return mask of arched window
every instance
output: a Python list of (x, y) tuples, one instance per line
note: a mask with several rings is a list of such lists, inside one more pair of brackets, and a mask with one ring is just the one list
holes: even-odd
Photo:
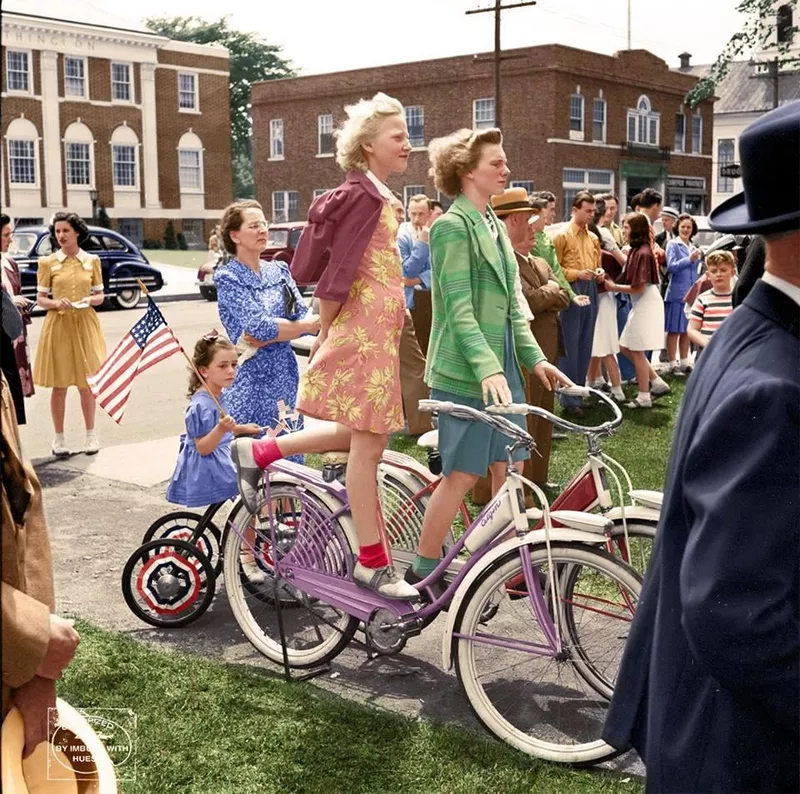
[(780, 6), (777, 10), (777, 17), (776, 21), (777, 39), (777, 44), (791, 44), (793, 37), (793, 16), (792, 7), (788, 4)]
[(646, 94), (638, 98), (636, 109), (629, 109), (627, 113), (627, 139), (628, 143), (653, 146), (659, 146), (660, 130), (660, 114), (653, 111), (650, 101)]
[(182, 135), (178, 144), (179, 179), (181, 193), (203, 193), (203, 147), (200, 138), (190, 130)]
[(139, 145), (139, 140), (135, 131), (126, 125), (119, 125), (114, 131), (111, 138), (112, 158), (112, 173), (114, 190), (126, 190), (138, 189), (139, 179), (138, 157)]
[(21, 117), (11, 121), (7, 129), (5, 137), (8, 160), (9, 183), (11, 187), (39, 187), (39, 136), (37, 128), (30, 120)]
[(70, 124), (65, 131), (64, 137), (66, 182), (68, 188), (81, 188), (90, 189), (94, 182), (94, 141), (91, 130), (79, 120)]

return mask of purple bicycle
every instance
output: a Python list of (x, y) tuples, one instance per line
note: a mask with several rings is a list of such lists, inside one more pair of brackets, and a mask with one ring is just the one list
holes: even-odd
[[(234, 616), (253, 646), (275, 663), (283, 664), (287, 678), (293, 669), (322, 671), (362, 628), (370, 654), (399, 654), (409, 637), (419, 634), (442, 610), (447, 610), (443, 644), (443, 667), (454, 670), (476, 716), (492, 734), (529, 755), (562, 763), (595, 764), (618, 754), (599, 737), (628, 630), (638, 601), (641, 579), (634, 570), (602, 548), (611, 522), (601, 516), (573, 511), (551, 511), (542, 491), (521, 476), (511, 464), (514, 450), (536, 446), (527, 432), (500, 415), (450, 403), (423, 400), (421, 408), (490, 425), (510, 438), (506, 483), (449, 550), (434, 573), (417, 585), (422, 597), (417, 601), (389, 600), (352, 582), (353, 552), (358, 548), (344, 486), (338, 481), (327, 482), (317, 471), (282, 460), (269, 468), (278, 478), (265, 477), (264, 499), (255, 516), (240, 516), (228, 536), (223, 556), (226, 587)], [(258, 560), (268, 552), (271, 576), (260, 588), (243, 587), (237, 564), (244, 543)], [(541, 528), (530, 530), (532, 512), (524, 507), (523, 482), (533, 489), (540, 506)], [(510, 593), (506, 583), (522, 578), (525, 590)], [(245, 530), (255, 525), (255, 543), (246, 542)], [(441, 576), (447, 585), (443, 592), (433, 588)]]

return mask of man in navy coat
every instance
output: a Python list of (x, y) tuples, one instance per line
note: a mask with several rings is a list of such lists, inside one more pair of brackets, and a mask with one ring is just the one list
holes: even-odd
[(800, 571), (800, 101), (770, 112), (746, 129), (739, 140), (745, 193), (734, 196), (710, 214), (711, 227), (723, 231), (764, 235), (767, 265), (763, 278), (717, 331), (689, 381), (674, 440), (658, 537), (637, 613), (632, 623), (603, 737), (619, 750), (634, 746), (647, 766), (648, 792), (800, 792), (798, 731), (800, 691), (798, 575)]

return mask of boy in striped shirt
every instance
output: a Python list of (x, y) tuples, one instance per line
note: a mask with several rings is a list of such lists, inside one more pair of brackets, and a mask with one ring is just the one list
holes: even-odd
[(691, 341), (701, 350), (707, 346), (713, 335), (732, 311), (732, 284), (736, 273), (735, 260), (732, 253), (728, 251), (718, 251), (709, 255), (706, 262), (706, 274), (711, 282), (711, 290), (702, 293), (696, 298), (691, 311), (687, 332)]

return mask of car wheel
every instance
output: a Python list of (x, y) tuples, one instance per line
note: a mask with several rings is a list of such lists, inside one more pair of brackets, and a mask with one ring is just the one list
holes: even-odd
[(124, 309), (132, 309), (138, 306), (141, 296), (141, 291), (139, 287), (132, 287), (121, 290), (112, 296), (112, 302), (117, 308)]
[(217, 291), (215, 287), (211, 286), (200, 286), (200, 291), (202, 296), (208, 301), (213, 302), (217, 302)]

